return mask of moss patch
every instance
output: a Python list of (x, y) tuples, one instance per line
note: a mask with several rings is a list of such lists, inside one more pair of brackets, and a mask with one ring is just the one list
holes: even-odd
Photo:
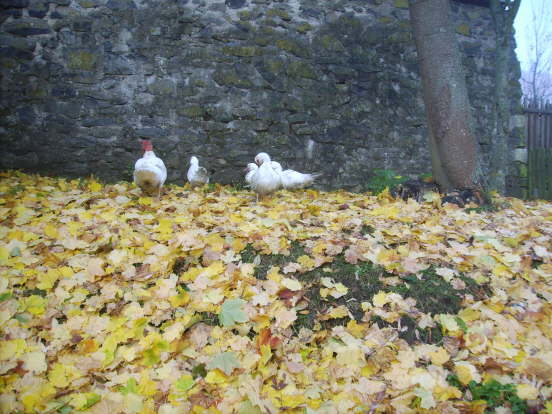
[(81, 50), (70, 53), (68, 63), (69, 68), (76, 70), (81, 70), (90, 71), (94, 69), (96, 65), (98, 57), (94, 54), (87, 51)]
[[(346, 325), (350, 318), (333, 319), (322, 322), (319, 317), (335, 306), (345, 305), (358, 323), (363, 317), (362, 302), (371, 302), (374, 295), (381, 291), (400, 294), (404, 299), (411, 298), (416, 299), (416, 310), (432, 315), (447, 313), (456, 314), (461, 308), (462, 300), (466, 294), (471, 294), (477, 299), (483, 299), (489, 295), (489, 289), (464, 276), (459, 276), (466, 286), (461, 289), (456, 289), (431, 268), (416, 275), (401, 276), (399, 283), (396, 283), (397, 276), (386, 271), (381, 267), (368, 262), (353, 264), (346, 262), (342, 254), (335, 257), (334, 261), (305, 273), (298, 273), (294, 275), (302, 284), (306, 290), (304, 297), (305, 307), (299, 312), (293, 327), (297, 331), (302, 327), (313, 328), (318, 322), (324, 330), (339, 325)], [(292, 262), (306, 252), (300, 243), (292, 242), (289, 255), (260, 255), (251, 244), (241, 252), (242, 260), (249, 263), (258, 262), (255, 271), (255, 277), (265, 280), (267, 273), (272, 266), (284, 267), (287, 263)], [(402, 329), (399, 336), (410, 343), (420, 341), (426, 343), (435, 343), (443, 340), (439, 327), (423, 330), (418, 327), (415, 318), (403, 314), (400, 321)], [(337, 299), (330, 296), (322, 298), (320, 294), (321, 282), (322, 277), (329, 277), (337, 283), (341, 283), (348, 288), (348, 293)], [(397, 327), (397, 323), (389, 323), (376, 316), (370, 321), (378, 323), (380, 327), (387, 326)], [(374, 230), (368, 227), (362, 230), (368, 233)], [(393, 278), (394, 283), (389, 283), (387, 278)]]

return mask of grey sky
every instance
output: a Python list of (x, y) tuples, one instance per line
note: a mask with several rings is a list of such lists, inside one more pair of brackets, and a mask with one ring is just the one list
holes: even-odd
[[(516, 35), (515, 34), (517, 46), (516, 52), (521, 64), (522, 70), (528, 70), (530, 63), (529, 53), (530, 51), (530, 33), (533, 25), (532, 18), (532, 9), (539, 10), (543, 3), (545, 7), (545, 12), (542, 17), (544, 17), (544, 25), (549, 33), (552, 33), (552, 0), (521, 0), (521, 4), (514, 24)], [(552, 54), (552, 43), (545, 46), (550, 52), (548, 53)], [(541, 17), (540, 13), (536, 14)]]

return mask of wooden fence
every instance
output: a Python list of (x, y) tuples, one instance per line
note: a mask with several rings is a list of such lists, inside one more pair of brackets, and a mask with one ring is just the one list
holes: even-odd
[(529, 198), (534, 199), (541, 199), (552, 200), (552, 102), (538, 104), (524, 103), (524, 111), (527, 118), (526, 127), (526, 131), (528, 155), (527, 165), (528, 189)]

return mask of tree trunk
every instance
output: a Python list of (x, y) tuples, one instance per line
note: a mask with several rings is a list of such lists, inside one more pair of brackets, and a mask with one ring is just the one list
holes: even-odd
[(433, 171), (434, 177), (443, 190), (466, 187), (473, 188), (478, 184), (478, 146), (473, 130), (465, 78), (455, 33), (449, 17), (450, 7), (448, 0), (410, 0), (410, 12), (421, 72), (423, 93), (428, 122)]
[(508, 65), (510, 61), (512, 31), (514, 19), (520, 4), (520, 0), (509, 1), (503, 5), (497, 0), (491, 0), (490, 4), (496, 35), (495, 88), (495, 104), (493, 110), (492, 150), (490, 156), (490, 167), (489, 188), (504, 194), (506, 187), (506, 179), (508, 164), (508, 135), (510, 116), (510, 105), (508, 93)]

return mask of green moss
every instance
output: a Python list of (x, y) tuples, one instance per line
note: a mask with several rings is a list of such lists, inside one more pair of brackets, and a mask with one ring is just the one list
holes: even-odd
[(79, 5), (84, 8), (93, 8), (98, 6), (97, 2), (93, 0), (79, 0)]
[(203, 108), (201, 106), (197, 105), (191, 105), (182, 109), (180, 112), (184, 115), (191, 118), (199, 118), (203, 116), (204, 112)]
[(242, 57), (250, 57), (255, 56), (258, 52), (258, 48), (254, 46), (224, 46), (222, 49), (223, 53), (235, 56)]
[(267, 46), (272, 43), (272, 38), (268, 37), (260, 36), (256, 36), (253, 41), (254, 41), (254, 43), (260, 46)]
[(379, 22), (383, 24), (388, 24), (393, 22), (393, 19), (391, 17), (385, 16), (381, 16), (383, 17), (378, 18), (378, 22)]
[(223, 85), (234, 86), (242, 88), (251, 88), (253, 85), (249, 79), (243, 78), (238, 75), (236, 71), (232, 68), (233, 69), (220, 69), (215, 72), (213, 76), (214, 79), (218, 84)]
[(313, 29), (313, 28), (309, 23), (305, 22), (305, 23), (300, 24), (296, 29), (298, 32), (304, 34)]
[(285, 11), (280, 9), (269, 9), (266, 14), (267, 17), (278, 17), (285, 21), (291, 21), (292, 17)]
[(252, 16), (251, 12), (247, 10), (242, 10), (244, 11), (240, 11), (238, 15), (239, 15), (240, 20), (245, 21), (251, 20)]
[(282, 72), (284, 65), (283, 61), (275, 59), (268, 59), (266, 60), (265, 61), (265, 66), (269, 72), (270, 72), (275, 75), (279, 74)]
[(288, 255), (275, 254), (271, 255), (260, 255), (251, 243), (240, 253), (244, 263), (252, 263), (258, 255), (261, 262), (256, 266), (254, 276), (258, 279), (265, 280), (267, 273), (272, 266), (278, 266), (282, 268), (286, 264), (295, 260), (299, 257), (305, 254), (304, 249), (299, 242), (292, 241), (289, 248), (290, 254)]
[(82, 50), (77, 51), (69, 53), (68, 64), (69, 68), (76, 70), (81, 70), (90, 71), (94, 69), (96, 65), (98, 58), (97, 54)]
[(341, 52), (345, 51), (345, 48), (341, 42), (337, 39), (332, 36), (328, 35), (324, 35), (321, 39), (321, 43), (324, 48), (325, 49), (334, 52)]
[[(470, 278), (458, 276), (467, 286), (463, 289), (455, 289), (431, 268), (418, 274), (401, 277), (402, 283), (385, 283), (386, 278), (397, 276), (387, 272), (381, 267), (365, 262), (354, 264), (348, 263), (342, 254), (334, 258), (332, 262), (308, 272), (293, 275), (301, 281), (304, 288), (307, 307), (298, 317), (293, 326), (295, 330), (305, 327), (311, 328), (319, 321), (324, 329), (349, 322), (348, 318), (320, 321), (319, 316), (327, 311), (332, 306), (345, 305), (356, 321), (361, 321), (363, 317), (362, 302), (371, 302), (374, 295), (380, 291), (398, 293), (404, 298), (415, 298), (417, 309), (431, 315), (444, 313), (455, 314), (460, 310), (463, 297), (468, 293), (481, 300), (488, 296), (490, 292), (486, 287), (480, 286)], [(284, 267), (287, 263), (295, 261), (306, 252), (301, 244), (295, 241), (290, 244), (290, 255), (261, 255), (252, 244), (241, 252), (242, 260), (249, 263), (260, 261), (255, 268), (255, 277), (265, 279), (267, 273), (272, 266)], [(437, 343), (443, 338), (439, 327), (424, 329), (419, 328), (415, 319), (405, 314), (401, 318), (401, 326), (406, 327), (399, 336), (410, 343), (421, 341), (427, 343)], [(337, 283), (341, 283), (348, 288), (348, 293), (343, 297), (329, 301), (320, 296), (320, 280), (324, 277), (330, 277)], [(375, 316), (371, 322), (376, 322), (381, 326), (397, 326), (396, 322), (391, 324)], [(373, 228), (364, 227), (360, 230), (363, 234), (373, 232)]]
[(408, 42), (412, 39), (410, 31), (397, 31), (393, 33), (388, 38), (390, 42), (399, 43), (404, 42)]
[(8, 69), (13, 69), (17, 67), (17, 63), (14, 59), (4, 58), (0, 61), (0, 67), (2, 67)]
[(395, 0), (394, 2), (394, 6), (398, 8), (403, 8), (407, 9), (409, 7), (409, 3), (408, 0)]
[(462, 25), (457, 26), (456, 31), (458, 33), (465, 36), (470, 36), (470, 32), (471, 33), (469, 25), (466, 24), (462, 24)]
[(293, 54), (300, 57), (309, 57), (309, 50), (302, 45), (290, 39), (277, 39), (276, 42), (276, 46), (281, 49), (285, 51)]
[(263, 25), (268, 26), (277, 27), (278, 25), (278, 23), (274, 20), (270, 18), (266, 18), (262, 23)]
[(317, 78), (315, 70), (313, 66), (304, 62), (300, 61), (295, 61), (290, 63), (288, 67), (288, 75), (292, 77), (299, 77), (313, 79)]

